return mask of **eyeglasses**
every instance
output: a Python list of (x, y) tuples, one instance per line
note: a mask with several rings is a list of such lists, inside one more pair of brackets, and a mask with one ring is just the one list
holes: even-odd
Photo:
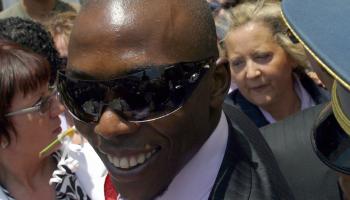
[(57, 91), (54, 89), (50, 89), (50, 95), (47, 96), (42, 98), (40, 101), (33, 106), (31, 107), (22, 109), (5, 114), (6, 117), (9, 117), (17, 115), (29, 113), (34, 112), (40, 112), (40, 114), (44, 114), (50, 109), (52, 102), (53, 98), (57, 95)]
[(205, 73), (214, 62), (214, 59), (210, 58), (205, 60), (193, 62), (185, 62), (168, 65), (146, 67), (137, 71), (115, 79), (109, 80), (86, 80), (74, 78), (69, 75), (68, 71), (60, 70), (58, 73), (58, 79), (57, 86), (60, 98), (73, 116), (79, 120), (88, 123), (97, 123), (102, 115), (103, 110), (107, 107), (111, 109), (124, 119), (131, 122), (143, 122), (158, 119), (171, 114), (180, 108), (192, 93)]
[(330, 108), (327, 115), (327, 119), (322, 122), (313, 132), (312, 139), (313, 148), (320, 160), (332, 169), (337, 171), (343, 173), (350, 175), (350, 136), (344, 132), (344, 131), (337, 122), (337, 121), (332, 113)]

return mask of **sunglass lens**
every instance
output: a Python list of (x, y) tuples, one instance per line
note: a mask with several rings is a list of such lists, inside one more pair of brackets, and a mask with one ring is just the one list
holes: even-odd
[(126, 120), (133, 121), (140, 121), (157, 118), (175, 110), (183, 103), (185, 96), (183, 88), (174, 89), (172, 86), (172, 81), (164, 75), (157, 75), (151, 71), (144, 72), (130, 76), (126, 79), (122, 79), (115, 81), (113, 86), (111, 87), (115, 98), (109, 103), (109, 107), (113, 109)]
[(103, 105), (102, 104), (105, 97), (106, 89), (92, 82), (81, 81), (72, 79), (67, 79), (63, 74), (59, 73), (59, 81), (57, 86), (60, 93), (60, 97), (71, 113), (77, 118), (87, 122), (97, 121), (101, 110)]
[(127, 121), (138, 122), (156, 119), (167, 115), (177, 110), (193, 92), (205, 71), (209, 68), (208, 61), (199, 61), (201, 62), (180, 63), (172, 65), (157, 67), (146, 68), (139, 71), (116, 79), (103, 81), (93, 80), (80, 80), (68, 77), (61, 70), (58, 74), (58, 90), (63, 101), (66, 106), (75, 117), (87, 123), (98, 121), (103, 110), (107, 106), (112, 109)]

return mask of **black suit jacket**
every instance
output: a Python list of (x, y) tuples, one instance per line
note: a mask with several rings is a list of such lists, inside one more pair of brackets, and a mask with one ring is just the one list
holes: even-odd
[(320, 200), (325, 199), (334, 200), (341, 199), (340, 195), (340, 191), (338, 187), (336, 174), (319, 160), (312, 148), (311, 137), (311, 132), (317, 117), (325, 105), (324, 103), (315, 107), (310, 108), (279, 122), (263, 127), (261, 130), (265, 138), (273, 152), (281, 170), (294, 194), (296, 199), (315, 200)]
[(281, 173), (272, 153), (257, 127), (243, 113), (233, 106), (231, 102), (228, 101), (223, 107), (228, 120), (229, 128), (229, 133), (228, 142), (225, 155), (213, 188), (210, 195), (209, 199), (214, 199), (221, 200), (225, 199), (242, 200), (274, 200), (286, 199), (284, 200), (294, 199), (292, 194), (286, 182)]

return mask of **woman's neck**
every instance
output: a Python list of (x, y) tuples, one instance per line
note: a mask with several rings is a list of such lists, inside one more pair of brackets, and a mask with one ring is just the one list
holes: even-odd
[(42, 190), (47, 192), (52, 190), (53, 194), (54, 191), (48, 183), (51, 176), (55, 168), (55, 164), (54, 160), (50, 157), (43, 160), (36, 160), (36, 162), (33, 160), (29, 161), (28, 159), (7, 159), (1, 158), (0, 165), (0, 179), (1, 185), (5, 187), (14, 197), (19, 196), (26, 194), (33, 194), (38, 191)]
[(54, 8), (56, 4), (56, 0), (23, 0), (22, 3), (23, 6), (25, 10), (32, 19), (39, 22), (44, 22), (48, 20), (50, 16), (51, 12)]

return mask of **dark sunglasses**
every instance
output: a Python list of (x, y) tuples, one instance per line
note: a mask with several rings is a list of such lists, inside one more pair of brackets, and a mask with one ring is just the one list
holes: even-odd
[(336, 120), (330, 109), (321, 122), (313, 131), (312, 138), (312, 143), (314, 150), (321, 161), (334, 170), (343, 173), (350, 175), (350, 137), (340, 126)]
[(92, 80), (78, 79), (70, 76), (68, 71), (62, 70), (58, 71), (58, 79), (57, 86), (61, 100), (75, 118), (86, 123), (97, 123), (106, 107), (111, 109), (124, 119), (131, 122), (143, 122), (158, 119), (168, 115), (179, 109), (190, 96), (206, 72), (214, 62), (213, 58), (194, 62), (185, 62), (168, 65), (156, 66), (143, 68), (132, 73), (110, 80)]

